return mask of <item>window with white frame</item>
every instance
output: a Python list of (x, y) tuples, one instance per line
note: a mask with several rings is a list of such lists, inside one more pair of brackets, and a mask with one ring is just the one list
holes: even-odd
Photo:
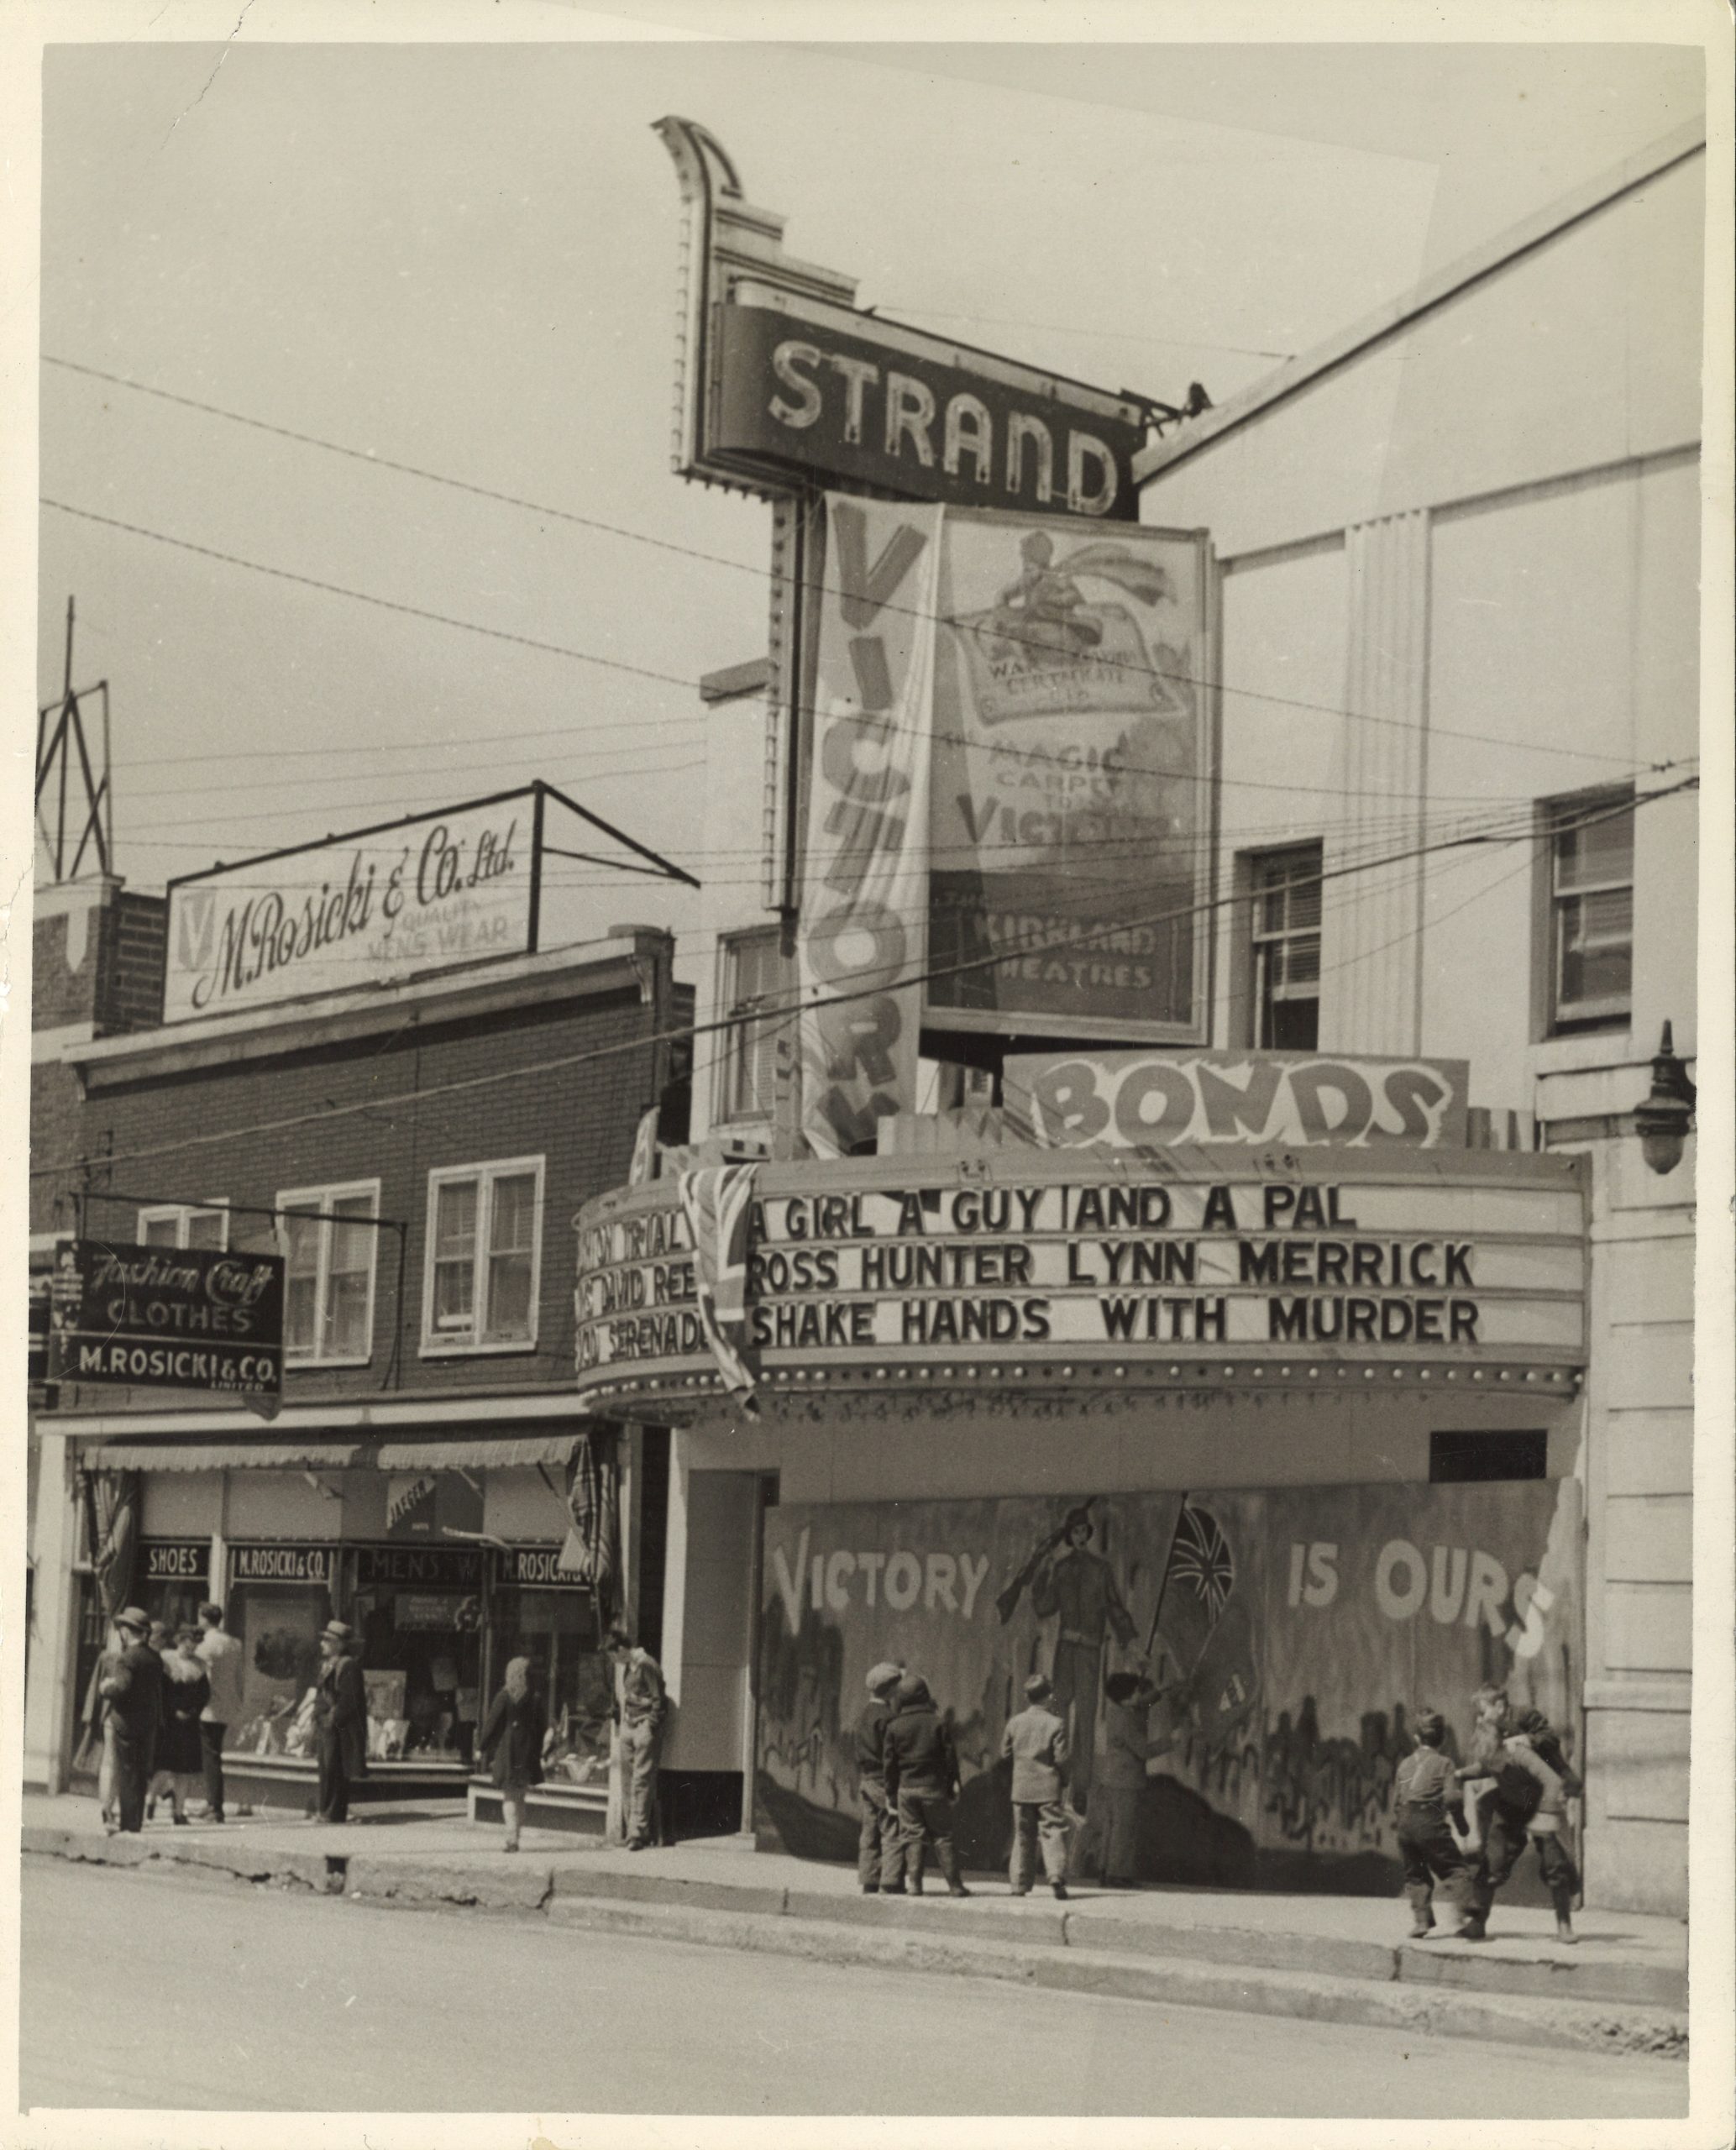
[(284, 1350), (286, 1361), (299, 1364), (365, 1364), (371, 1355), (380, 1182), (371, 1181), (281, 1192), (276, 1198), (281, 1235), (286, 1257)]
[(1318, 1048), (1321, 961), (1323, 847), (1316, 842), (1255, 855), (1250, 860), (1251, 936), (1255, 1046), (1276, 1051), (1311, 1051)]
[(779, 1038), (794, 1034), (790, 1025), (779, 1018), (794, 1003), (796, 983), (795, 963), (782, 950), (780, 928), (768, 926), (728, 936), (721, 945), (723, 1008), (729, 1024), (721, 1063), (720, 1118), (726, 1121), (769, 1120), (774, 1115)]
[(1634, 794), (1631, 786), (1553, 801), (1544, 809), (1549, 847), (1549, 1030), (1554, 1033), (1623, 1025), (1630, 1020), (1632, 996), (1634, 845)]
[(543, 1162), (540, 1156), (433, 1170), (429, 1176), (427, 1261), (424, 1266), (423, 1353), (522, 1349), (534, 1344), (537, 1330)]
[(138, 1214), (138, 1239), (140, 1245), (181, 1250), (227, 1251), (228, 1241), (228, 1213), (226, 1208), (212, 1208), (181, 1204), (164, 1204), (141, 1208)]

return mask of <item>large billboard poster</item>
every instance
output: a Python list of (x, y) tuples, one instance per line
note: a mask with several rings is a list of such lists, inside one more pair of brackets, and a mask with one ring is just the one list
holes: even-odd
[(188, 877), (170, 884), (164, 1020), (171, 1022), (403, 979), (415, 973), (527, 952), (532, 947), (534, 874), (533, 793), (528, 789)]
[[(870, 1665), (887, 1659), (920, 1672), (953, 1722), (964, 1780), (955, 1827), (965, 1864), (987, 1869), (1005, 1862), (1011, 1825), (1000, 1735), (1033, 1670), (1047, 1675), (1075, 1732), (1071, 1797), (1084, 1817), (1075, 1857), (1090, 1871), (1110, 1828), (1135, 1844), (1133, 1878), (1207, 1885), (1383, 1890), (1397, 1884), (1391, 1787), (1417, 1709), (1436, 1707), (1449, 1720), (1449, 1750), (1462, 1757), (1471, 1732), (1471, 1693), (1487, 1680), (1571, 1729), (1581, 1675), (1580, 1497), (1576, 1481), (1468, 1485), (1354, 1485), (1179, 1493), (778, 1507), (766, 1515), (758, 1787), (759, 1827), (798, 1856), (852, 1857), (858, 1816), (852, 1736)], [(1104, 1685), (1116, 1671), (1144, 1671), (1167, 1696), (1150, 1707), (1110, 1701)], [(1117, 1782), (1133, 1744), (1151, 1750), (1131, 1791)]]
[(930, 1020), (939, 1025), (1194, 1041), (1203, 1036), (1204, 896), (1210, 884), (1206, 546), (1202, 534), (1131, 527), (1093, 532), (1013, 517), (948, 511), (943, 532), (935, 670), (931, 828)]

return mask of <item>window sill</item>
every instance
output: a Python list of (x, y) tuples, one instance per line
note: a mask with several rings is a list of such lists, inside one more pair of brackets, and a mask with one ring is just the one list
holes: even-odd
[(499, 1341), (476, 1341), (469, 1339), (424, 1338), (419, 1347), (418, 1356), (427, 1359), (524, 1355), (533, 1355), (538, 1348), (537, 1339), (533, 1337)]
[(371, 1353), (360, 1356), (337, 1358), (285, 1357), (282, 1367), (286, 1374), (305, 1371), (317, 1372), (337, 1369), (366, 1367), (371, 1364)]
[(1604, 1029), (1555, 1036), (1534, 1043), (1530, 1051), (1532, 1072), (1537, 1076), (1628, 1067), (1650, 1055), (1636, 1055), (1632, 1025), (1624, 1024)]

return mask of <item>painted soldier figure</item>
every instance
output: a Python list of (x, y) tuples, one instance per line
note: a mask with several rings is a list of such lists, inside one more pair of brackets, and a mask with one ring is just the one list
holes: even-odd
[(1073, 1803), (1078, 1811), (1085, 1811), (1092, 1776), (1098, 1706), (1102, 1686), (1107, 1629), (1124, 1649), (1133, 1647), (1137, 1632), (1108, 1560), (1088, 1549), (1094, 1529), (1087, 1508), (1071, 1510), (1065, 1521), (1066, 1543), (1040, 1567), (1031, 1583), (1031, 1605), (1039, 1616), (1058, 1618), (1051, 1669), (1052, 1707), (1068, 1725), (1073, 1759), (1071, 1781)]

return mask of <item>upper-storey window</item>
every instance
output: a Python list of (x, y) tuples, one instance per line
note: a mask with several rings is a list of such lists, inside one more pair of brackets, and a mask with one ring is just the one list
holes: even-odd
[(1251, 868), (1251, 962), (1256, 1046), (1277, 1051), (1310, 1051), (1318, 1048), (1322, 912), (1322, 847), (1318, 842), (1252, 856)]
[(376, 1180), (281, 1192), (275, 1200), (285, 1214), (279, 1219), (286, 1261), (284, 1345), (286, 1360), (296, 1364), (364, 1364), (371, 1355), (374, 1287), (377, 1249), (380, 1182)]
[(725, 1121), (768, 1120), (773, 1117), (779, 1040), (794, 1033), (787, 1018), (795, 998), (795, 976), (793, 961), (783, 952), (779, 927), (756, 928), (726, 938), (722, 947), (724, 1009), (729, 1022), (721, 1066), (720, 1119)]
[(1632, 989), (1634, 846), (1634, 792), (1629, 787), (1550, 801), (1544, 809), (1549, 849), (1549, 1030), (1553, 1033), (1625, 1025), (1630, 1017)]
[(180, 1250), (227, 1251), (228, 1241), (228, 1213), (226, 1208), (204, 1208), (182, 1204), (165, 1204), (141, 1208), (138, 1214), (138, 1239), (140, 1245)]
[(427, 1353), (525, 1348), (536, 1341), (543, 1164), (540, 1156), (438, 1169), (429, 1175), (427, 1262), (424, 1285), (422, 1350)]

